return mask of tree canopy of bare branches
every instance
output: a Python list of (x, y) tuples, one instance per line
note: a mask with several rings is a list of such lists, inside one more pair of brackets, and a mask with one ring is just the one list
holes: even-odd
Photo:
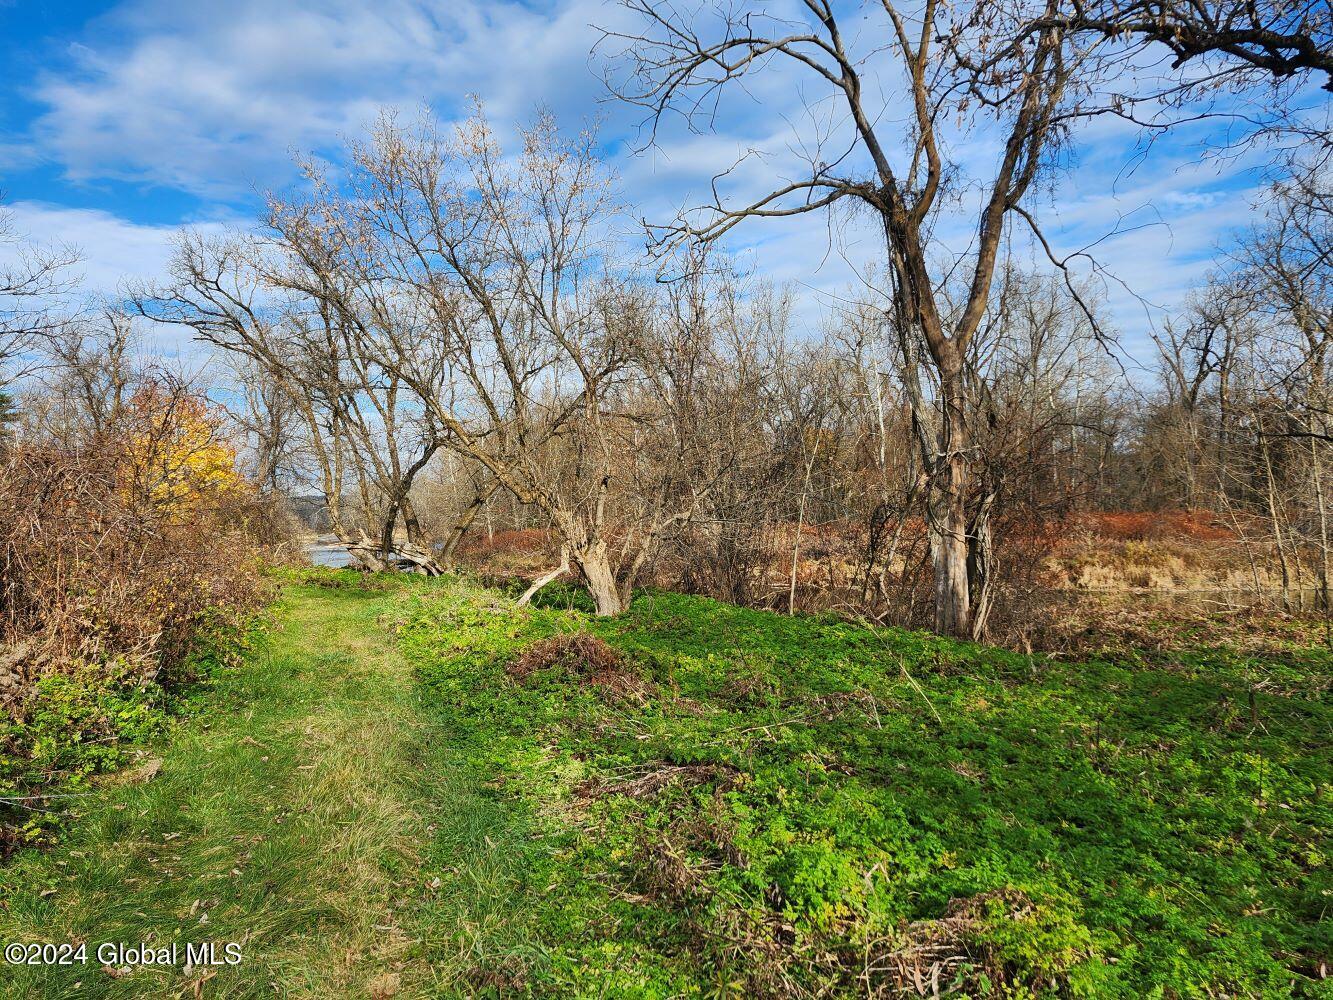
[[(918, 8), (886, 2), (878, 7), (888, 44), (860, 52), (844, 31), (842, 14), (827, 0), (806, 0), (794, 18), (734, 7), (710, 17), (670, 4), (625, 0), (644, 26), (641, 34), (611, 33), (614, 91), (624, 99), (647, 110), (653, 129), (670, 113), (701, 126), (732, 85), (778, 61), (796, 69), (839, 104), (843, 126), (804, 142), (812, 152), (799, 175), (755, 198), (732, 200), (719, 194), (712, 203), (652, 230), (659, 246), (716, 240), (744, 221), (804, 214), (851, 202), (871, 211), (885, 234), (892, 320), (911, 365), (910, 400), (928, 484), (927, 501), (936, 570), (936, 627), (943, 632), (970, 636), (982, 623), (975, 614), (984, 592), (990, 499), (978, 488), (966, 382), (975, 338), (985, 316), (1005, 229), (1013, 217), (1034, 225), (1022, 205), (1052, 147), (1058, 143), (1077, 58), (1059, 27), (1038, 30), (992, 54), (991, 41), (1018, 29), (1015, 12), (998, 5), (979, 5), (964, 13), (930, 0)], [(962, 115), (965, 130), (995, 129), (999, 150), (982, 184), (973, 244), (967, 259), (942, 270), (932, 235), (954, 173), (944, 122)], [(963, 295), (953, 302), (944, 295), (945, 278), (959, 265), (967, 271)], [(987, 74), (974, 73), (959, 51), (989, 60)], [(880, 86), (892, 87), (901, 101), (890, 108), (874, 96)], [(910, 125), (887, 124), (900, 109)]]
[(17, 230), (11, 213), (0, 207), (0, 249), (8, 249), (9, 263), (0, 263), (0, 389), (12, 381), (24, 366), (19, 363), (22, 356), (32, 345), (36, 337), (55, 328), (63, 319), (58, 300), (72, 285), (71, 269), (78, 261), (78, 254), (69, 247), (53, 248), (42, 247)]
[(1322, 0), (1063, 0), (1058, 7), (1035, 13), (1025, 30), (1038, 33), (1051, 27), (1113, 39), (1163, 45), (1173, 56), (1172, 69), (1180, 69), (1193, 60), (1215, 59), (1225, 75), (1279, 80), (1310, 75), (1321, 79), (1325, 90), (1333, 90), (1333, 10)]

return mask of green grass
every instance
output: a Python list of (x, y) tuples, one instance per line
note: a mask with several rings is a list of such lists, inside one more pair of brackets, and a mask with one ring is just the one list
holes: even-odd
[[(440, 819), (484, 838), (485, 817), (456, 815), (468, 791), (440, 761), (440, 742), (403, 661), (379, 620), (399, 597), (393, 589), (291, 585), (278, 612), (282, 624), (240, 668), (219, 674), (200, 713), (159, 749), (164, 765), (152, 781), (107, 788), (90, 798), (71, 834), (54, 850), (21, 852), (0, 876), (0, 935), (7, 941), (87, 941), (89, 964), (45, 970), (0, 965), (0, 993), (7, 996), (161, 997), (190, 995), (197, 982), (206, 996), (358, 997), (407, 989), (429, 973), (410, 967), (411, 918), (435, 893), (422, 858)], [(243, 943), (244, 960), (237, 967), (102, 970), (91, 947), (114, 941), (171, 944), (203, 941)]]
[[(619, 619), (595, 620), (569, 591), (555, 589), (540, 607), (516, 612), (504, 595), (454, 582), (382, 581), (364, 589), (352, 574), (311, 573), (286, 586), (277, 629), (237, 669), (219, 672), (194, 716), (154, 747), (165, 763), (151, 782), (100, 787), (57, 848), (20, 852), (0, 875), (0, 938), (27, 941), (244, 941), (242, 965), (215, 969), (0, 969), (0, 995), (17, 997), (866, 996), (937, 984), (957, 996), (1228, 997), (1332, 996), (1317, 971), (1333, 952), (1326, 832), (1330, 827), (1328, 652), (1304, 649), (1257, 658), (1201, 648), (1185, 658), (1060, 664), (898, 631), (875, 632), (832, 620), (789, 618), (676, 595), (642, 595)], [(565, 632), (597, 635), (620, 653), (619, 666), (558, 657), (516, 659), (536, 641)]]
[[(863, 994), (921, 976), (973, 996), (1081, 995), (1099, 997), (1328, 996), (1318, 968), (1333, 952), (1326, 833), (1330, 827), (1328, 653), (1315, 650), (1268, 661), (1202, 651), (1180, 662), (1059, 664), (903, 632), (874, 632), (837, 621), (784, 617), (676, 595), (644, 595), (618, 620), (591, 619), (557, 595), (543, 608), (518, 616), (486, 593), (423, 595), (407, 615), (403, 645), (433, 695), (458, 758), (491, 781), (497, 798), (525, 811), (539, 834), (516, 867), (516, 890), (527, 893), (520, 924), (474, 929), (471, 948), (510, 983), (544, 995), (614, 996)], [(635, 684), (598, 685), (563, 663), (516, 679), (505, 668), (533, 639), (565, 631), (591, 631), (622, 651)]]

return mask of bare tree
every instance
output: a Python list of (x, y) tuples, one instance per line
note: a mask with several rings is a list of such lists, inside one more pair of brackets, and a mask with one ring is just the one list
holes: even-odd
[(1025, 32), (1034, 34), (1056, 27), (1066, 31), (1092, 34), (1107, 40), (1164, 46), (1173, 56), (1172, 69), (1178, 69), (1195, 60), (1218, 62), (1218, 71), (1230, 77), (1283, 79), (1308, 76), (1323, 77), (1323, 89), (1333, 90), (1333, 11), (1324, 0), (1081, 0), (1064, 0), (1054, 7), (1043, 4), (1025, 26)]
[(296, 466), (300, 463), (301, 441), (300, 424), (295, 405), (279, 380), (252, 358), (232, 353), (229, 357), (242, 399), (240, 403), (227, 408), (228, 414), (245, 442), (251, 465), (249, 476), (259, 487), (274, 496), (280, 495), (294, 482)]
[(1333, 189), (1327, 169), (1315, 168), (1276, 184), (1268, 221), (1253, 232), (1242, 248), (1243, 268), (1239, 275), (1254, 307), (1267, 317), (1272, 327), (1266, 358), (1268, 399), (1286, 399), (1288, 419), (1275, 430), (1266, 428), (1260, 433), (1301, 440), (1306, 453), (1313, 542), (1317, 545), (1319, 605), (1327, 612), (1330, 608), (1330, 534), (1326, 451), (1330, 438), (1329, 364), (1333, 341)]
[[(720, 196), (699, 212), (654, 230), (659, 244), (717, 239), (745, 220), (819, 212), (846, 200), (872, 210), (885, 235), (895, 325), (917, 378), (910, 386), (919, 449), (928, 478), (927, 501), (935, 561), (936, 629), (971, 636), (975, 620), (968, 568), (983, 561), (989, 500), (976, 494), (975, 443), (969, 426), (966, 382), (971, 345), (984, 316), (1007, 222), (1014, 215), (1032, 219), (1020, 206), (1060, 128), (1062, 107), (1073, 69), (1060, 28), (1043, 29), (1010, 46), (985, 77), (975, 75), (957, 52), (986, 47), (1008, 12), (988, 3), (950, 21), (951, 8), (930, 0), (919, 8), (882, 3), (888, 45), (856, 53), (828, 0), (805, 0), (801, 15), (790, 21), (758, 10), (728, 8), (706, 24), (672, 4), (624, 0), (646, 25), (641, 34), (607, 33), (624, 44), (617, 57), (628, 65), (628, 74), (613, 85), (620, 97), (648, 110), (654, 128), (668, 113), (679, 112), (693, 125), (704, 122), (726, 89), (780, 59), (840, 101), (847, 120), (842, 133), (802, 137), (811, 154), (802, 175), (753, 200), (735, 202)], [(964, 130), (988, 124), (1001, 129), (1000, 151), (983, 191), (969, 260), (941, 267), (932, 234), (951, 172), (942, 124), (952, 112), (965, 116)], [(877, 82), (901, 81), (911, 124), (906, 130), (874, 103), (867, 73)], [(943, 278), (960, 264), (968, 270), (965, 296), (953, 306), (942, 298)], [(839, 139), (842, 148), (828, 150), (829, 141)]]
[[(449, 447), (478, 462), (523, 503), (542, 509), (561, 541), (562, 565), (574, 564), (605, 614), (620, 610), (621, 592), (606, 530), (612, 489), (612, 462), (629, 425), (612, 410), (611, 398), (624, 391), (634, 298), (600, 279), (602, 238), (610, 195), (587, 136), (570, 145), (557, 135), (553, 122), (544, 118), (526, 137), (525, 152), (516, 165), (505, 160), (489, 127), (478, 115), (454, 135), (442, 136), (428, 120), (412, 132), (386, 117), (369, 144), (354, 149), (355, 172), (345, 193), (319, 181), (308, 210), (281, 214), (277, 224), (323, 263), (302, 290), (341, 321), (361, 328), (359, 346), (379, 367), (412, 388)], [(360, 318), (373, 317), (373, 332)]]
[(789, 348), (790, 296), (764, 284), (748, 288), (732, 274), (722, 274), (710, 289), (696, 270), (689, 281), (668, 283), (662, 326), (670, 343), (695, 344), (702, 331), (711, 342), (705, 370), (695, 369), (695, 383), (686, 399), (692, 411), (689, 421), (697, 446), (700, 505), (689, 525), (672, 535), (668, 583), (691, 591), (706, 593), (740, 604), (771, 604), (768, 572), (778, 554), (783, 528), (789, 521), (794, 469), (784, 446), (789, 439), (782, 387), (801, 384)]
[(264, 245), (185, 243), (177, 260), (178, 286), (145, 306), (159, 318), (190, 325), (208, 340), (247, 356), (284, 387), (304, 417), (331, 492), (341, 484), (339, 443), (349, 445), (356, 486), (383, 499), (381, 551), (390, 552), (393, 521), (401, 511), (413, 541), (417, 522), (410, 491), (416, 477), (442, 448), (460, 457), (475, 491), (445, 543), (452, 546), (497, 487), (539, 512), (560, 543), (561, 566), (576, 569), (603, 614), (619, 612), (662, 536), (691, 517), (707, 479), (699, 476), (707, 449), (693, 430), (713, 349), (707, 280), (700, 269), (661, 310), (644, 285), (609, 267), (609, 228), (615, 209), (589, 133), (565, 140), (547, 116), (525, 133), (522, 155), (507, 160), (481, 113), (445, 135), (429, 119), (409, 130), (386, 116), (368, 143), (352, 148), (351, 169), (335, 185), (312, 166), (307, 196), (272, 200)]
[(72, 439), (82, 434), (100, 434), (117, 424), (148, 367), (136, 354), (140, 343), (131, 316), (114, 304), (104, 304), (99, 311), (53, 323), (34, 340), (41, 356), (42, 380), (48, 390), (43, 401), (42, 421), (47, 431), (62, 439)]
[(33, 345), (35, 337), (59, 327), (65, 318), (58, 300), (75, 284), (71, 270), (80, 257), (71, 247), (43, 248), (16, 230), (12, 214), (0, 207), (0, 248), (9, 262), (0, 264), (0, 390), (30, 366), (16, 364)]
[[(403, 558), (427, 572), (439, 572), (432, 559), (417, 543), (408, 498), (412, 480), (438, 448), (438, 440), (428, 421), (422, 421), (423, 405), (406, 390), (400, 378), (382, 370), (360, 348), (361, 331), (325, 303), (296, 292), (294, 276), (306, 264), (282, 242), (251, 239), (204, 240), (188, 234), (181, 239), (173, 264), (174, 283), (170, 288), (145, 290), (136, 296), (137, 309), (148, 318), (189, 327), (204, 340), (244, 358), (285, 397), (299, 417), (335, 533), (366, 564), (378, 569)], [(349, 489), (360, 512), (359, 524), (354, 524), (343, 498)], [(396, 526), (407, 513), (408, 546), (395, 541)]]

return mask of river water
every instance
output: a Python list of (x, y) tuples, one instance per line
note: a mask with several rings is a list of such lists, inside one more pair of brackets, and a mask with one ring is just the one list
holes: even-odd
[(353, 561), (351, 555), (341, 544), (334, 535), (319, 537), (305, 546), (305, 552), (307, 556), (314, 565), (332, 568), (344, 568), (350, 566)]

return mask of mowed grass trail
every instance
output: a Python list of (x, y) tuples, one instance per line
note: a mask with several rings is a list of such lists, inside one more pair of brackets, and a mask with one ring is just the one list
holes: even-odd
[[(468, 904), (442, 900), (435, 856), (466, 857), (472, 897), (503, 898), (484, 883), (509, 877), (496, 853), (510, 836), (503, 811), (478, 800), (470, 782), (451, 769), (393, 637), (380, 621), (397, 599), (396, 589), (363, 589), (344, 574), (344, 586), (289, 586), (279, 609), (279, 625), (242, 666), (219, 675), (202, 716), (184, 723), (163, 748), (161, 772), (145, 783), (105, 787), (82, 802), (70, 837), (52, 850), (24, 852), (0, 873), (0, 937), (5, 942), (87, 942), (87, 963), (55, 968), (24, 968), (0, 963), (0, 997), (403, 997), (438, 993), (431, 970), (413, 958), (421, 942), (412, 929), (435, 926), (432, 911), (441, 904), (466, 921)], [(94, 949), (104, 941), (180, 947), (176, 966), (102, 968)], [(203, 941), (241, 944), (240, 965), (184, 968), (185, 944)], [(445, 873), (451, 886), (459, 885), (457, 869)]]

